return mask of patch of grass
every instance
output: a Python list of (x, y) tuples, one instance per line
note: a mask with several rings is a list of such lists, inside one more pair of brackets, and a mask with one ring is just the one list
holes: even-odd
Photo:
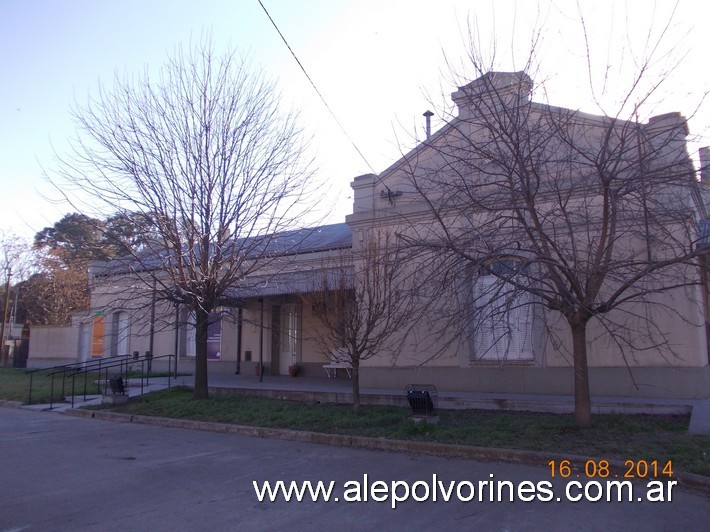
[(172, 389), (152, 394), (112, 410), (136, 414), (330, 433), (504, 448), (575, 454), (615, 460), (673, 461), (674, 469), (710, 476), (710, 437), (690, 436), (687, 431), (690, 416), (608, 415), (595, 416), (591, 429), (577, 429), (571, 415), (465, 410), (441, 410), (439, 425), (415, 424), (409, 419), (409, 409), (389, 406), (363, 406), (360, 414), (355, 414), (349, 405), (309, 404), (233, 394), (216, 395), (206, 400), (193, 400), (192, 392), (182, 389)]
[(13, 401), (27, 401), (29, 381), (29, 376), (24, 373), (24, 370), (11, 368), (0, 368), (0, 398)]
[[(25, 369), (9, 368), (0, 368), (0, 399), (27, 403), (29, 396), (30, 376)], [(57, 373), (54, 377), (54, 388), (53, 392), (51, 377), (47, 375), (47, 371), (37, 371), (32, 375), (32, 404), (50, 403), (50, 392), (54, 402), (62, 401), (62, 373)], [(87, 396), (99, 393), (96, 382), (100, 377), (97, 371), (85, 374), (77, 374), (74, 379), (74, 396), (83, 396), (85, 385)], [(72, 393), (72, 374), (68, 371), (64, 376), (64, 382), (63, 397), (70, 397)], [(140, 376), (140, 372), (129, 372), (128, 376), (132, 385), (136, 385)], [(150, 378), (167, 377), (168, 372), (151, 372)], [(110, 375), (118, 374), (118, 368), (114, 368)], [(178, 373), (178, 375), (190, 375), (190, 373)], [(101, 377), (105, 376), (102, 371)], [(144, 378), (148, 376), (144, 374)]]
[[(581, 430), (576, 427), (571, 415), (465, 410), (441, 410), (439, 425), (417, 424), (409, 421), (409, 409), (387, 406), (364, 406), (357, 416), (349, 405), (313, 404), (274, 400), (235, 394), (216, 395), (205, 401), (194, 401), (191, 392), (183, 389), (172, 389), (150, 395), (112, 410), (139, 414), (329, 433), (516, 449), (521, 449), (592, 456), (600, 459), (673, 461), (675, 469), (710, 476), (710, 436), (690, 436), (687, 431), (690, 416), (601, 415), (593, 418), (593, 428)], [(29, 375), (22, 369), (0, 368), (0, 398), (24, 402), (28, 399)], [(32, 403), (49, 403), (51, 380), (40, 372), (33, 376)], [(62, 377), (56, 374), (53, 397), (55, 402), (61, 401)], [(87, 394), (96, 393), (96, 373), (87, 376)], [(84, 395), (84, 376), (75, 379), (75, 395)], [(71, 377), (65, 380), (64, 396), (71, 394)]]
[[(30, 377), (24, 369), (10, 368), (0, 368), (0, 399), (23, 402), (27, 404), (29, 395)], [(44, 372), (35, 372), (32, 377), (32, 404), (50, 403), (50, 392), (55, 403), (62, 400), (62, 374), (55, 374), (54, 379), (54, 388), (52, 392), (52, 379)], [(98, 374), (94, 373), (88, 373), (85, 379), (83, 374), (74, 379), (74, 396), (83, 395), (85, 382), (87, 394), (97, 394), (97, 388), (95, 384)], [(72, 378), (68, 373), (64, 380), (64, 396), (71, 396)]]

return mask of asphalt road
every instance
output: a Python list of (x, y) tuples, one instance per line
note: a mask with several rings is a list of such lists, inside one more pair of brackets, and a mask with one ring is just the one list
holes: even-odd
[[(710, 519), (710, 497), (673, 487), (671, 502), (647, 502), (645, 483), (634, 484), (633, 502), (569, 502), (565, 496), (566, 481), (550, 478), (550, 470), (545, 468), (370, 451), (136, 424), (126, 424), (0, 407), (0, 531), (21, 530), (172, 530), (576, 530), (707, 530)], [(334, 481), (333, 495), (339, 502), (300, 502), (259, 502), (252, 482), (277, 481)], [(489, 502), (488, 484), (483, 486), (484, 501), (478, 502), (479, 481), (493, 481), (511, 481), (516, 500), (503, 502)], [(424, 501), (393, 502), (391, 495), (380, 502), (372, 501), (392, 493), (392, 481), (405, 481), (415, 486), (415, 495)], [(574, 498), (584, 493), (585, 479), (570, 492)], [(474, 487), (474, 501), (455, 501), (457, 492), (466, 499)], [(406, 493), (404, 483), (393, 488), (401, 498)], [(451, 501), (441, 500), (451, 487)], [(432, 490), (437, 492), (437, 502), (432, 501)], [(589, 492), (596, 498), (596, 487)]]

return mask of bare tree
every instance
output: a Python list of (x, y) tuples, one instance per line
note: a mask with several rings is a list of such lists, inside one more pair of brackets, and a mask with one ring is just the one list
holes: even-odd
[[(615, 343), (625, 361), (630, 350), (659, 349), (674, 356), (664, 330), (657, 325), (658, 312), (675, 313), (679, 319), (691, 319), (657, 296), (660, 292), (685, 291), (690, 295), (700, 280), (697, 220), (705, 215), (700, 190), (686, 146), (687, 124), (677, 112), (638, 122), (638, 107), (629, 108), (629, 102), (646, 102), (665, 78), (652, 79), (648, 92), (637, 92), (655, 59), (650, 55), (637, 65), (636, 77), (617, 112), (593, 115), (534, 102), (531, 98), (534, 82), (526, 72), (494, 72), (475, 47), (470, 54), (474, 81), (463, 85), (453, 96), (459, 116), (445, 116), (446, 126), (406, 156), (398, 171), (405, 174), (416, 201), (425, 206), (431, 224), (422, 229), (421, 221), (404, 235), (407, 242), (437, 267), (441, 298), (438, 309), (449, 308), (446, 335), (468, 336), (479, 357), (492, 355), (503, 362), (512, 354), (511, 338), (521, 341), (515, 330), (521, 322), (521, 313), (534, 314), (544, 324), (548, 340), (562, 350), (570, 337), (574, 372), (575, 418), (580, 428), (592, 425), (588, 370), (588, 326), (594, 321), (596, 331)], [(534, 69), (534, 49), (525, 69)]]
[(383, 231), (374, 231), (355, 249), (340, 255), (335, 262), (324, 264), (315, 284), (310, 291), (301, 295), (302, 301), (311, 307), (323, 328), (313, 339), (321, 348), (325, 354), (351, 366), (353, 402), (354, 412), (360, 412), (360, 365), (362, 361), (387, 353), (395, 361), (407, 337), (407, 331), (416, 323), (417, 299), (411, 295), (415, 276), (402, 259), (394, 235)]
[[(106, 281), (106, 288), (122, 273), (128, 279), (114, 295), (135, 308), (141, 300), (144, 308), (172, 309), (175, 304), (191, 310), (196, 320), (195, 398), (208, 396), (207, 357), (207, 330), (211, 312), (219, 306), (233, 304), (229, 299), (244, 277), (267, 264), (269, 257), (253, 260), (268, 248), (269, 235), (294, 227), (304, 212), (306, 186), (311, 175), (310, 162), (304, 159), (305, 144), (296, 113), (282, 111), (275, 87), (245, 59), (231, 51), (218, 56), (209, 37), (185, 50), (179, 47), (156, 77), (147, 72), (138, 78), (116, 78), (113, 89), (100, 88), (97, 96), (73, 111), (79, 130), (70, 156), (61, 159), (60, 170), (50, 178), (77, 204), (84, 200), (85, 211), (101, 204), (104, 214), (127, 213), (147, 231), (140, 250), (110, 263), (93, 282)], [(127, 289), (128, 285), (141, 292), (141, 298)]]

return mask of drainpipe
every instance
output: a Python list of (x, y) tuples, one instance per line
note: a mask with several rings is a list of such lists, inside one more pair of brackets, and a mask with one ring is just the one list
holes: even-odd
[(237, 352), (237, 362), (235, 374), (240, 375), (241, 352), (242, 348), (242, 339), (243, 317), (242, 313), (243, 311), (241, 304), (238, 308), (237, 327), (238, 325)]
[(176, 301), (175, 306), (175, 321), (174, 344), (175, 361), (174, 366), (174, 377), (177, 378), (178, 366), (179, 337), (179, 328), (180, 308), (178, 303)]
[(259, 351), (259, 382), (263, 382), (263, 375), (264, 371), (263, 364), (263, 344), (264, 322), (264, 299), (260, 297), (260, 328)]

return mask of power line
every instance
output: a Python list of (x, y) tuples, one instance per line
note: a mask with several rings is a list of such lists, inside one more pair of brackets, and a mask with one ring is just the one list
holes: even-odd
[(291, 47), (275, 22), (264, 5), (261, 0), (257, 0), (265, 13), (302, 71), (317, 94), (324, 105), (343, 133), (366, 164), (370, 169), (373, 174), (377, 174), (373, 168), (347, 132), (330, 107), (321, 93), (318, 89)]

